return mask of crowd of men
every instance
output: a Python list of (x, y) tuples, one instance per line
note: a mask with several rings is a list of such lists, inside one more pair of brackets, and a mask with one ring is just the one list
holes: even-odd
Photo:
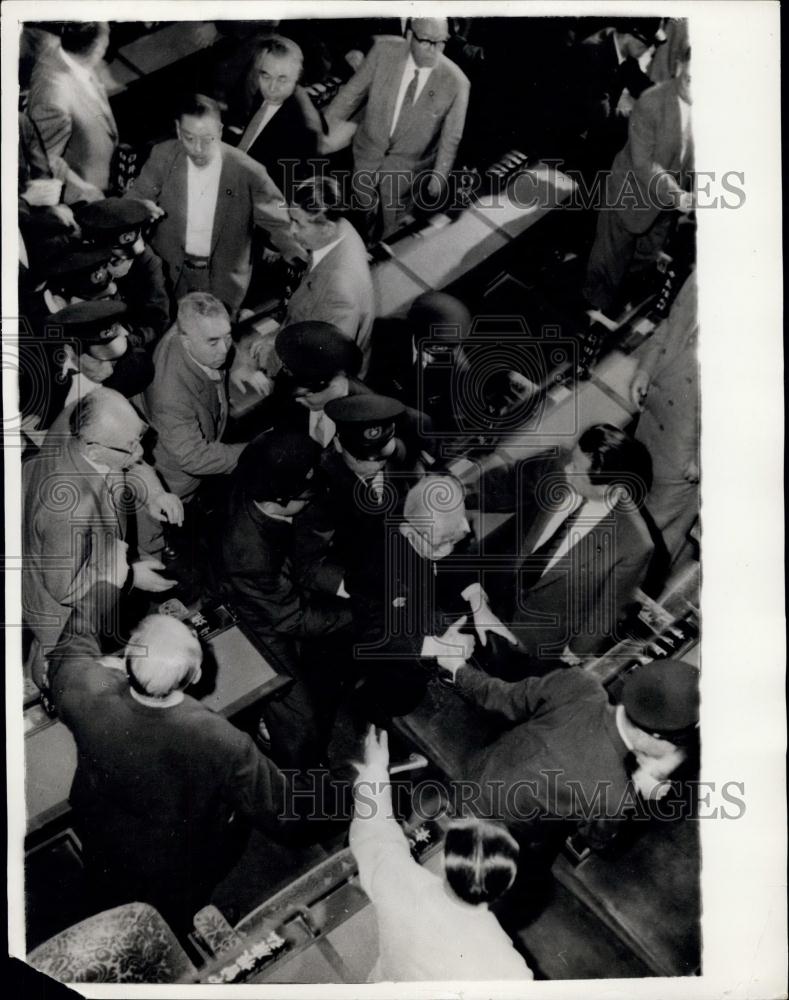
[[(500, 469), (475, 498), (513, 512), (510, 545), (488, 574), (470, 490), (453, 475), (434, 434), (457, 432), (457, 401), (471, 386), (480, 346), (465, 350), (472, 318), (464, 302), (441, 292), (425, 292), (402, 317), (378, 317), (367, 247), (394, 233), (421, 199), (438, 198), (449, 183), (465, 131), (482, 128), (474, 92), (498, 43), (478, 24), (417, 17), (382, 34), (371, 20), (347, 32), (335, 56), (346, 80), (329, 104), (319, 110), (303, 89), (305, 24), (268, 29), (224, 64), (226, 87), (185, 96), (173, 110), (175, 136), (155, 143), (131, 186), (117, 190), (112, 174), (119, 133), (99, 72), (111, 35), (107, 24), (67, 22), (58, 34), (38, 31), (20, 129), (20, 405), (28, 447), (23, 467), (25, 669), (75, 736), (80, 760), (71, 800), (98, 903), (149, 899), (181, 930), (207, 898), (229, 857), (221, 847), (246, 820), (280, 832), (289, 796), (309, 770), (347, 766), (335, 728), (343, 718), (356, 736), (419, 707), (438, 678), (460, 694), (487, 737), (466, 734), (464, 773), (487, 788), (559, 769), (588, 788), (605, 779), (619, 792), (633, 779), (644, 798), (665, 794), (664, 780), (686, 759), (698, 719), (696, 672), (685, 664), (639, 678), (616, 710), (583, 665), (622, 639), (659, 550), (672, 563), (683, 555), (698, 511), (694, 285), (691, 275), (637, 372), (631, 392), (641, 415), (636, 435), (606, 423), (586, 427), (571, 451)], [(610, 170), (585, 279), (588, 306), (616, 317), (640, 269), (653, 265), (677, 219), (691, 212), (690, 52), (684, 23), (641, 19), (565, 44), (581, 85), (555, 94), (569, 161), (585, 171)], [(189, 563), (194, 600), (229, 604), (275, 669), (293, 681), (265, 705), (253, 736), (242, 732), (188, 695), (200, 675), (201, 647), (184, 623), (156, 612), (160, 601), (186, 591), (183, 562)], [(403, 845), (385, 826), (378, 843), (358, 818), (352, 840), (371, 899), (380, 894), (394, 928), (421, 888), (391, 902)], [(479, 903), (502, 889), (461, 890), (448, 879), (459, 940), (492, 942), (468, 965), (468, 976), (531, 975), (502, 945), (487, 917), (460, 920), (465, 890)], [(493, 417), (512, 416), (535, 388), (524, 372), (503, 368), (487, 404)], [(457, 833), (453, 857), (507, 854), (509, 833), (476, 829), (489, 850)], [(351, 192), (314, 159), (351, 143), (354, 181)], [(427, 979), (446, 962), (407, 968), (413, 940), (381, 974)], [(553, 798), (534, 794), (543, 813), (581, 820), (563, 785)], [(389, 837), (397, 857), (389, 877), (378, 853)], [(365, 749), (381, 766), (382, 746), (372, 734)], [(274, 319), (261, 333), (256, 325), (265, 306)], [(621, 196), (633, 182), (645, 205)], [(236, 401), (256, 401), (236, 418)]]

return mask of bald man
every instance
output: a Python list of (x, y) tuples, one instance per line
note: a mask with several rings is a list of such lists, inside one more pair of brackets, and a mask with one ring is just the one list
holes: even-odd
[(146, 557), (129, 563), (127, 533), (130, 519), (144, 506), (157, 519), (178, 523), (184, 514), (179, 500), (164, 491), (150, 468), (143, 463), (141, 440), (148, 427), (125, 398), (113, 390), (97, 387), (53, 424), (39, 454), (23, 467), (23, 620), (35, 635), (31, 659), (33, 678), (40, 688), (46, 684), (44, 655), (58, 640), (73, 608), (109, 566), (119, 577), (119, 585), (158, 593), (175, 584), (158, 573), (164, 566)]
[[(426, 674), (419, 661), (434, 661), (442, 666), (471, 659), (476, 642), (469, 626), (473, 626), (481, 642), (489, 629), (485, 618), (490, 616), (473, 562), (476, 550), (466, 514), (463, 487), (455, 478), (445, 475), (426, 475), (410, 489), (405, 499), (402, 520), (392, 517), (388, 532), (382, 533), (383, 551), (368, 554), (369, 577), (355, 581), (351, 598), (357, 641), (354, 658), (367, 676), (367, 687), (374, 701), (393, 715), (405, 714), (418, 703), (425, 690)], [(495, 630), (503, 634), (499, 621), (494, 621)]]
[(415, 202), (434, 208), (451, 170), (463, 131), (470, 87), (468, 79), (443, 53), (449, 34), (446, 18), (415, 18), (404, 38), (380, 35), (357, 72), (338, 93), (325, 112), (329, 127), (349, 120), (366, 101), (364, 111), (352, 142), (357, 191), (368, 193), (374, 185), (379, 201), (379, 213), (370, 236), (389, 236)]
[(95, 897), (93, 901), (101, 909), (135, 900), (152, 903), (177, 932), (188, 930), (194, 912), (208, 901), (212, 889), (237, 854), (239, 818), (277, 834), (288, 785), (276, 766), (259, 752), (250, 737), (185, 693), (200, 677), (202, 650), (193, 632), (178, 619), (157, 614), (145, 618), (132, 635), (121, 659), (101, 657), (94, 633), (106, 628), (106, 617), (118, 601), (119, 589), (103, 578), (73, 614), (50, 660), (51, 688), (59, 716), (73, 732), (79, 759), (70, 799)]

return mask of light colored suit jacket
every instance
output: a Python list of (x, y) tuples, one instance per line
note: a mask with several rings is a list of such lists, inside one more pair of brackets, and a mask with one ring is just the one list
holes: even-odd
[(628, 141), (615, 158), (607, 187), (607, 205), (621, 205), (621, 221), (628, 231), (635, 234), (644, 233), (650, 228), (661, 211), (673, 207), (673, 198), (681, 192), (683, 180), (692, 169), (693, 159), (692, 138), (682, 156), (682, 129), (676, 81), (672, 80), (647, 89), (636, 103), (630, 116)]
[[(245, 444), (225, 444), (221, 440), (227, 421), (227, 395), (224, 381), (213, 381), (187, 354), (178, 330), (174, 326), (162, 339), (154, 351), (155, 377), (144, 396), (146, 413), (158, 436), (153, 452), (155, 467), (171, 491), (184, 498), (189, 498), (197, 489), (203, 476), (222, 474), (233, 471)], [(220, 405), (220, 392), (224, 394), (225, 406)]]
[(109, 188), (111, 161), (118, 139), (117, 125), (102, 85), (98, 81), (95, 88), (76, 74), (63, 58), (62, 51), (58, 49), (42, 58), (33, 71), (28, 102), (28, 113), (37, 126), (44, 145), (50, 158), (61, 156), (82, 179), (104, 191)]
[(401, 38), (380, 35), (357, 72), (339, 92), (328, 108), (327, 117), (339, 121), (347, 120), (366, 101), (366, 107), (353, 141), (355, 170), (418, 171), (432, 168), (445, 177), (451, 170), (463, 131), (470, 87), (468, 79), (456, 65), (442, 55), (422, 88), (412, 114), (401, 129), (400, 122), (390, 138), (390, 132), (398, 93), (409, 50), (409, 43)]
[(375, 314), (375, 295), (366, 250), (362, 240), (352, 225), (346, 219), (339, 219), (338, 226), (343, 239), (306, 274), (290, 299), (283, 326), (309, 320), (331, 323), (356, 342), (363, 352), (364, 360), (360, 374), (363, 378), (369, 364), (371, 331)]
[(23, 467), (23, 620), (31, 629), (39, 645), (34, 655), (33, 676), (38, 682), (42, 676), (43, 654), (57, 642), (74, 606), (113, 565), (111, 560), (122, 557), (115, 544), (126, 535), (125, 505), (114, 503), (110, 489), (113, 482), (120, 489), (121, 477), (101, 474), (87, 462), (74, 439), (58, 437), (46, 440), (40, 453)]
[[(275, 246), (288, 256), (300, 250), (290, 234), (290, 222), (283, 196), (264, 168), (247, 155), (222, 142), (221, 146), (222, 164), (213, 228), (209, 269), (209, 289), (234, 312), (241, 305), (250, 282), (252, 235), (255, 225), (268, 231)], [(135, 182), (125, 194), (130, 197), (154, 200), (167, 214), (159, 220), (150, 244), (166, 264), (172, 288), (176, 286), (184, 265), (187, 203), (187, 156), (179, 140), (173, 139), (156, 145)]]

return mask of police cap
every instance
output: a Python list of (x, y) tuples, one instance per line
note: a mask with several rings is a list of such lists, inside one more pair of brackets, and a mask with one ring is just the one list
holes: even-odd
[(324, 412), (337, 426), (337, 432), (340, 442), (344, 448), (357, 458), (370, 460), (382, 457), (382, 451), (395, 435), (395, 421), (405, 410), (404, 404), (392, 398), (373, 394), (358, 394), (333, 400), (326, 404)]
[(650, 662), (631, 675), (624, 684), (621, 700), (629, 719), (640, 729), (659, 738), (670, 740), (686, 734), (695, 728), (699, 720), (699, 673), (697, 669), (684, 661), (669, 659)]
[(362, 351), (353, 341), (332, 324), (316, 321), (307, 321), (289, 325), (278, 332), (275, 342), (275, 349), (286, 371), (298, 386), (320, 392), (336, 375), (343, 374), (351, 376), (358, 374), (362, 361)]

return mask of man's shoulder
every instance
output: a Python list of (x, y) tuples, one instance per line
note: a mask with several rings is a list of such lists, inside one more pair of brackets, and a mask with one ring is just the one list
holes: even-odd
[(269, 180), (269, 176), (265, 167), (246, 153), (223, 142), (222, 146), (223, 170), (228, 168), (251, 181)]
[(394, 35), (377, 35), (370, 51), (370, 55), (387, 58), (395, 58), (401, 56), (407, 52), (409, 45), (408, 41), (401, 37)]
[(155, 374), (151, 387), (161, 386), (162, 381), (166, 378), (170, 390), (175, 382), (188, 384), (196, 380), (197, 373), (188, 365), (178, 332), (177, 326), (173, 325), (164, 335), (155, 349), (153, 357)]
[(677, 91), (675, 82), (673, 79), (651, 86), (643, 92), (636, 103), (635, 108), (644, 111), (656, 111), (663, 108), (667, 104), (677, 99)]
[(465, 73), (461, 70), (459, 66), (446, 56), (442, 54), (439, 58), (437, 68), (445, 80), (461, 90), (470, 89), (470, 82)]

